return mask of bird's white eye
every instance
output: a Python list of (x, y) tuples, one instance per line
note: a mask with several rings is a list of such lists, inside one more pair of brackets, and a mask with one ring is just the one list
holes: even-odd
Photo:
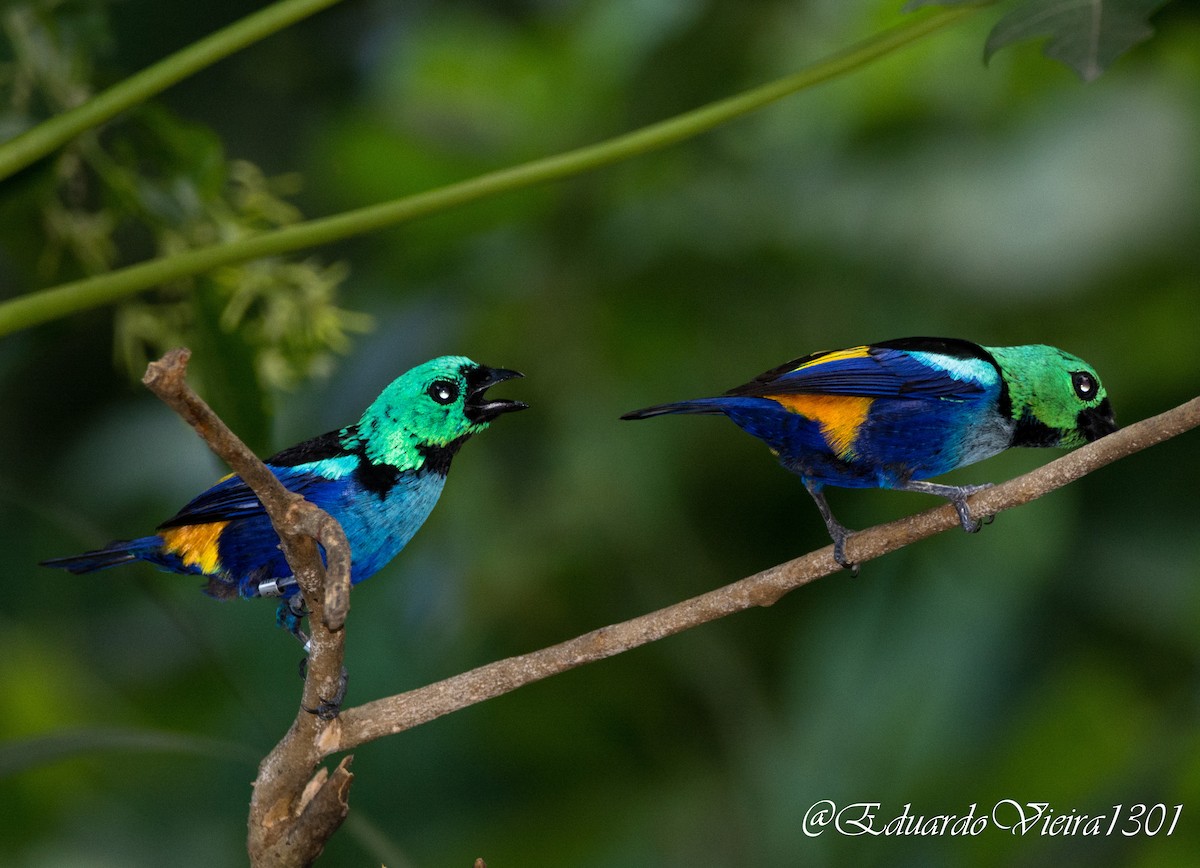
[(1083, 371), (1071, 372), (1071, 379), (1073, 388), (1077, 396), (1084, 401), (1089, 402), (1095, 399), (1099, 389), (1099, 385), (1094, 376), (1087, 372)]
[(427, 394), (436, 402), (443, 405), (449, 404), (456, 400), (459, 394), (459, 388), (455, 382), (444, 380), (438, 380), (431, 384), (427, 390)]

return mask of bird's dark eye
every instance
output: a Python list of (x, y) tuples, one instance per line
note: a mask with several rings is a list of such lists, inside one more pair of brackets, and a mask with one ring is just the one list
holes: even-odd
[(1088, 372), (1080, 371), (1071, 373), (1072, 385), (1077, 396), (1085, 402), (1089, 402), (1095, 399), (1099, 389), (1099, 385), (1095, 377)]
[(436, 402), (443, 405), (449, 404), (456, 400), (459, 394), (459, 389), (457, 384), (451, 381), (439, 380), (431, 384), (427, 390), (427, 394)]

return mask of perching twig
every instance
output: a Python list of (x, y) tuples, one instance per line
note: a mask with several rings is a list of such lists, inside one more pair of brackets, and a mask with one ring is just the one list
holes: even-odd
[[(150, 365), (142, 381), (196, 430), (214, 452), (227, 463), (253, 491), (263, 505), (281, 541), (281, 546), (310, 610), (311, 641), (301, 709), (287, 734), (262, 762), (254, 786), (249, 819), (248, 847), (253, 865), (304, 866), (314, 861), (348, 812), (347, 793), (352, 777), (347, 756), (330, 775), (323, 769), (312, 775), (318, 763), (327, 753), (329, 721), (303, 710), (316, 707), (338, 692), (344, 655), (344, 624), (349, 605), (350, 549), (342, 528), (331, 516), (287, 489), (185, 382), (189, 349), (175, 349)], [(323, 565), (316, 543), (324, 550), (328, 568)]]
[[(614, 655), (754, 606), (769, 606), (789, 592), (823, 576), (842, 571), (827, 547), (689, 600), (526, 654), (498, 661), (421, 688), (347, 709), (330, 722), (301, 711), (282, 741), (261, 764), (250, 811), (249, 848), (254, 865), (306, 865), (313, 860), (347, 814), (348, 756), (331, 773), (313, 771), (325, 757), (404, 730), (561, 672)], [(331, 517), (287, 490), (183, 382), (188, 352), (178, 349), (150, 366), (144, 381), (188, 422), (257, 494), (271, 516), (312, 612), (313, 644), (303, 703), (315, 708), (323, 694), (330, 696), (342, 669), (342, 631), (349, 591), (349, 550), (340, 527)], [(1119, 459), (1200, 426), (1200, 397), (1178, 407), (1120, 430), (1019, 477), (980, 492), (968, 498), (972, 515), (982, 518), (1025, 504)], [(853, 534), (847, 542), (847, 558), (860, 564), (960, 525), (954, 506), (946, 505)], [(319, 539), (329, 564), (329, 584), (322, 596), (324, 575), (313, 538)]]

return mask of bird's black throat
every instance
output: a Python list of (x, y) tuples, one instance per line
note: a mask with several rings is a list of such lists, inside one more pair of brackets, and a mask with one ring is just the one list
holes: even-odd
[(363, 489), (383, 499), (395, 485), (401, 472), (396, 466), (390, 464), (373, 462), (362, 452), (358, 452), (358, 464), (354, 471), (356, 480)]
[(1057, 446), (1062, 439), (1063, 432), (1057, 428), (1052, 428), (1036, 416), (1026, 407), (1017, 422), (1017, 426), (1013, 431), (1012, 446), (1031, 446), (1038, 449)]
[(448, 473), (452, 459), (466, 441), (470, 435), (463, 435), (443, 445), (427, 444), (417, 444), (417, 449), (424, 460), (422, 470), (437, 473), (444, 476)]
[[(366, 491), (376, 495), (382, 499), (388, 494), (398, 481), (402, 471), (394, 465), (372, 462), (361, 446), (354, 452), (360, 461), (354, 472), (359, 485)], [(469, 435), (463, 435), (444, 445), (424, 444), (416, 444), (417, 451), (421, 454), (423, 461), (418, 473), (435, 473), (444, 476), (448, 473), (451, 461)]]

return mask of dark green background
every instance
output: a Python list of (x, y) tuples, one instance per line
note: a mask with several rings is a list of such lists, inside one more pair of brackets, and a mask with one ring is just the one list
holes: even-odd
[[(1147, 417), (1200, 393), (1197, 290), (1200, 282), (1200, 23), (1194, 6), (1173, 2), (1156, 21), (1159, 33), (1088, 87), (1027, 44), (979, 62), (992, 11), (884, 61), (664, 152), (317, 251), (351, 266), (340, 303), (376, 319), (329, 377), (278, 395), (259, 447), (266, 452), (350, 422), (392, 376), (436, 354), (461, 353), (528, 374), (503, 390), (532, 404), (465, 447), (434, 516), (399, 559), (354, 594), (347, 643), (351, 703), (392, 694), (699, 594), (829, 542), (809, 497), (760, 445), (721, 419), (617, 420), (635, 406), (719, 391), (800, 353), (911, 334), (955, 335), (988, 344), (1051, 342), (1088, 359), (1103, 376), (1121, 423)], [(1195, 432), (1123, 461), (997, 520), (976, 538), (950, 532), (743, 614), (550, 680), (356, 751), (351, 821), (332, 841), (322, 865), (492, 866), (789, 865), (1192, 865), (1200, 848), (1200, 475)], [(145, 532), (224, 471), (180, 420), (111, 365), (111, 310), (96, 310), (0, 341), (0, 541), (6, 556), (0, 635), (0, 733), (7, 776), (0, 787), (0, 862), (19, 866), (235, 865), (244, 862), (245, 815), (256, 762), (287, 728), (299, 697), (296, 644), (273, 626), (270, 602), (213, 603), (189, 580), (138, 567), (80, 578), (36, 568), (36, 561)], [(229, 155), (305, 178), (298, 203), (309, 216), (332, 214), (611, 136), (782, 75), (900, 19), (898, 3), (647, 0), (397, 3), (351, 0), (173, 87), (162, 102), (219, 133)], [(990, 828), (974, 839), (805, 836), (801, 818), (820, 799), (882, 802), (879, 815), (986, 813), (998, 800), (1046, 801), (1059, 813), (1101, 814), (1135, 803), (1185, 805), (1173, 837), (1025, 838)], [(109, 77), (135, 70), (248, 11), (255, 4), (133, 0), (113, 7)], [(832, 505), (848, 526), (863, 527), (933, 505), (919, 495), (834, 491)], [(954, 481), (1001, 481), (1053, 457), (1028, 450), (955, 473)], [(89, 749), (66, 760), (32, 739), (65, 733)], [(6, 297), (32, 288), (18, 267), (2, 266)], [(0, 225), (2, 256), (29, 229)]]

